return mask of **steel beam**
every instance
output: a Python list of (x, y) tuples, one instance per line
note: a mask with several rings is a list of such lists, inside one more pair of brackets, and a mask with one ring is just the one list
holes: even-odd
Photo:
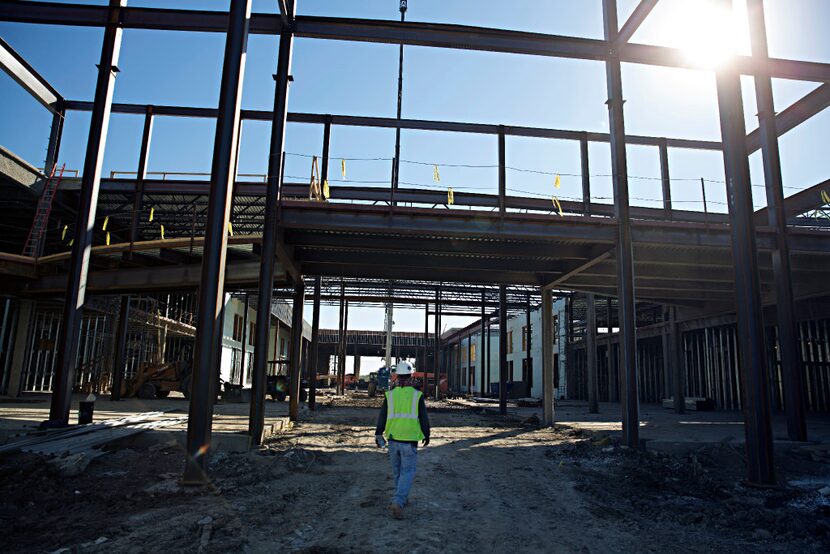
[(580, 139), (581, 174), (582, 188), (582, 197), (584, 215), (591, 216), (591, 196), (590, 173), (589, 148), (587, 133), (586, 136)]
[(615, 48), (619, 49), (629, 41), (645, 20), (657, 4), (658, 0), (641, 0), (627, 20), (620, 29), (614, 44)]
[(737, 331), (745, 423), (748, 476), (750, 483), (775, 484), (770, 405), (760, 286), (759, 281), (753, 208), (740, 77), (733, 67), (726, 65), (717, 72), (716, 80), (721, 129), (724, 146), (724, 161), (729, 207), (731, 218), (732, 251), (735, 270), (738, 324)]
[(482, 289), (481, 296), (481, 305), (480, 328), (481, 337), (480, 342), (480, 348), (481, 352), (478, 355), (480, 367), (480, 379), (479, 390), (480, 396), (484, 397), (486, 393), (485, 390), (485, 348), (486, 316), (486, 292)]
[(55, 172), (59, 157), (63, 131), (63, 127), (65, 119), (65, 111), (61, 102), (56, 105), (56, 110), (53, 114), (53, 118), (50, 130), (50, 134), (46, 158), (44, 164), (44, 174), (51, 175)]
[(316, 396), (318, 365), (319, 347), (320, 308), (321, 294), (321, 278), (317, 275), (314, 282), (313, 311), (312, 315), (313, 319), (312, 326), (311, 343), (309, 353), (309, 373), (310, 377), (308, 401), (309, 410), (316, 410)]
[(664, 216), (666, 220), (673, 220), (672, 208), (671, 187), (670, 169), (668, 154), (668, 146), (664, 141), (659, 148), (659, 153), (662, 189), (663, 205)]
[(530, 293), (527, 294), (526, 315), (526, 356), (525, 360), (527, 377), (527, 392), (528, 396), (531, 396), (533, 381), (533, 359), (531, 354), (532, 344), (531, 311)]
[[(780, 134), (776, 126), (772, 82), (770, 76), (756, 75), (754, 79), (759, 122), (760, 139), (762, 148), (767, 199), (769, 226), (775, 228), (777, 235), (777, 247), (772, 254), (773, 270), (776, 287), (776, 311), (785, 407), (789, 439), (795, 441), (807, 441), (805, 389), (803, 379), (802, 361), (800, 356), (794, 304), (787, 224), (785, 209), (780, 156), (777, 138)], [(765, 16), (763, 0), (748, 0), (748, 11), (752, 52), (755, 56), (763, 58), (768, 56)]]
[(543, 398), (543, 424), (547, 426), (552, 426), (554, 422), (554, 393), (553, 370), (553, 336), (556, 331), (553, 327), (553, 321), (552, 314), (553, 306), (552, 291), (547, 289), (542, 289), (542, 333), (543, 389), (542, 400)]
[(294, 287), (294, 294), (292, 320), (291, 340), (289, 352), (290, 373), (289, 414), (290, 421), (298, 421), (298, 416), (299, 400), (301, 388), (301, 355), (303, 327), (304, 285), (303, 281), (297, 281)]
[(423, 352), (423, 356), (422, 360), (423, 364), (420, 370), (424, 374), (425, 378), (427, 374), (428, 358), (428, 345), (429, 323), (429, 303), (426, 303), (424, 307), (425, 307), (424, 317)]
[(51, 425), (62, 426), (68, 423), (78, 348), (77, 339), (80, 328), (85, 297), (101, 172), (108, 129), (110, 113), (120, 50), (122, 32), (116, 23), (121, 9), (126, 4), (126, 0), (111, 0), (106, 9), (112, 23), (107, 25), (104, 34), (87, 145), (72, 251), (70, 260), (62, 323), (58, 337), (57, 359), (49, 419)]
[[(774, 114), (775, 130), (777, 136), (781, 136), (808, 120), (830, 106), (830, 83), (825, 83), (806, 95), (778, 114)], [(762, 137), (764, 133), (760, 127), (747, 135), (748, 154), (751, 154), (762, 148)], [(762, 79), (769, 79), (769, 75), (760, 72), (756, 77)]]
[(499, 300), (500, 304), (499, 311), (499, 410), (501, 415), (506, 415), (507, 411), (507, 377), (508, 372), (507, 357), (507, 350), (508, 346), (507, 337), (507, 320), (506, 297), (506, 285), (501, 285), (499, 289)]
[[(621, 344), (621, 383), (623, 442), (630, 447), (639, 447), (639, 415), (636, 355), (636, 303), (634, 293), (633, 255), (630, 216), (622, 84), (620, 60), (613, 57), (606, 62), (606, 74), (608, 94), (609, 126), (611, 137), (611, 150), (615, 211), (618, 227), (618, 237), (616, 253), (618, 272), (618, 289), (620, 324), (623, 340)], [(618, 35), (617, 11), (616, 0), (603, 0), (604, 32), (606, 41), (614, 42)]]
[(5, 41), (0, 37), (0, 68), (4, 71), (23, 88), (28, 92), (41, 104), (55, 114), (59, 113), (61, 103), (63, 99), (50, 83), (44, 78), (19, 54)]
[(503, 218), (506, 213), (506, 147), (505, 130), (503, 126), (500, 126), (498, 136), (498, 203), (499, 213)]
[(586, 294), (586, 333), (585, 337), (588, 402), (589, 413), (595, 414), (599, 412), (598, 399), (598, 372), (596, 351), (597, 345), (597, 338), (595, 298), (593, 294)]
[(251, 447), (260, 445), (263, 437), (268, 355), (268, 342), (275, 270), (275, 258), (277, 249), (279, 216), (278, 206), (281, 195), (286, 117), (288, 100), (293, 40), (291, 33), (287, 32), (280, 35), (273, 109), (274, 118), (272, 122), (269, 152), (262, 248), (259, 276), (257, 305), (256, 328), (257, 333), (252, 380), (252, 390), (249, 420), (249, 434)]
[[(441, 314), (441, 290), (440, 287), (436, 289), (435, 300), (435, 308), (436, 314), (434, 317), (434, 330), (435, 334), (434, 347), (434, 365), (433, 369), (434, 381), (434, 398), (438, 400), (439, 386), (439, 380), (441, 368)], [(424, 390), (428, 390), (428, 381), (424, 383)], [(425, 374), (425, 380), (427, 380), (427, 375)]]
[(201, 274), (199, 301), (199, 323), (197, 327), (194, 350), (194, 366), (186, 445), (187, 453), (183, 482), (187, 484), (204, 484), (207, 480), (206, 474), (211, 435), (214, 394), (213, 380), (216, 369), (212, 364), (217, 337), (221, 340), (221, 319), (225, 280), (228, 229), (234, 172), (234, 162), (240, 122), (239, 116), (250, 18), (251, 0), (232, 0), (227, 25), (227, 35), (220, 88), (219, 107), (212, 162), (210, 195)]
[(674, 409), (677, 414), (683, 414), (685, 411), (685, 357), (683, 337), (677, 314), (677, 308), (672, 307), (670, 317), (670, 333), (668, 343), (671, 352), (669, 358), (672, 364), (671, 368), (673, 391)]
[(121, 400), (121, 387), (124, 374), (125, 356), (129, 319), (130, 303), (130, 296), (122, 295), (120, 301), (120, 305), (115, 344), (115, 348), (112, 372), (111, 401), (116, 401)]

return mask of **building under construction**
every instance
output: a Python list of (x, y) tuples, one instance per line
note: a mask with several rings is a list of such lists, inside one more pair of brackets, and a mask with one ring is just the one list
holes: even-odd
[[(142, 413), (156, 410), (152, 402), (179, 402), (181, 449), (172, 449), (176, 484), (253, 486), (225, 467), (217, 423), (235, 418), (247, 451), (264, 453), (282, 449), (274, 418), (287, 417), (302, 438), (282, 457), (271, 459), (327, 488), (326, 472), (340, 447), (309, 430), (316, 425), (344, 438), (376, 414), (327, 413), (361, 391), (344, 391), (347, 356), (359, 377), (362, 356), (412, 360), (443, 429), (480, 412), (487, 423), (457, 423), (459, 429), (492, 425), (489, 438), (470, 438), (470, 456), (498, 456), (480, 467), (508, 467), (502, 497), (510, 497), (511, 448), (543, 481), (581, 456), (573, 490), (592, 490), (592, 502), (614, 501), (612, 485), (593, 487), (584, 473), (597, 458), (582, 447), (621, 457), (621, 476), (672, 469), (684, 479), (690, 466), (647, 456), (659, 418), (670, 418), (672, 440), (683, 435), (686, 412), (714, 424), (731, 420), (740, 469), (731, 482), (747, 480), (754, 508), (737, 509), (721, 498), (718, 509), (732, 514), (778, 507), (767, 487), (787, 487), (778, 456), (811, 448), (805, 459), (827, 464), (830, 431), (830, 183), (788, 183), (800, 191), (789, 195), (782, 176), (778, 139), (830, 107), (830, 64), (769, 57), (763, 0), (746, 0), (752, 54), (735, 56), (715, 70), (721, 141), (626, 134), (622, 64), (700, 70), (677, 51), (630, 40), (660, 1), (642, 0), (619, 21), (616, 0), (602, 0), (603, 39), (595, 39), (406, 20), (407, 2), (401, 1), (399, 21), (299, 15), (292, 0), (275, 1), (273, 13), (251, 13), (251, 0), (231, 0), (228, 12), (144, 7), (111, 0), (105, 5), (0, 0), (0, 21), (5, 25), (94, 27), (102, 33), (93, 97), (68, 98), (15, 49), (13, 40), (0, 40), (0, 67), (53, 117), (45, 159), (25, 159), (0, 144), (0, 198), (3, 220), (0, 242), (0, 392), (3, 403), (44, 402), (44, 409), (25, 416), (41, 425), (27, 445), (74, 428), (77, 403), (92, 392), (115, 413), (140, 397)], [(608, 132), (401, 118), (400, 79), (397, 117), (295, 112), (289, 109), (294, 40), (399, 44), (401, 76), (405, 46), (592, 61), (604, 65), (607, 86)], [(122, 34), (131, 30), (221, 35), (224, 40), (219, 101), (214, 108), (115, 102)], [(412, 130), (491, 137), (496, 194), (406, 185), (400, 181), (400, 134)], [(581, 199), (521, 195), (508, 186), (507, 142), (526, 138), (569, 142), (579, 154)], [(331, 133), (339, 127), (395, 130), (396, 142), (387, 185), (337, 184), (327, 173), (341, 161), (330, 153)], [(158, 118), (196, 118), (216, 123), (209, 174), (152, 173), (147, 168)], [(732, 526), (749, 529), (742, 539), (719, 530), (715, 515), (660, 524), (696, 527), (702, 549), (746, 547), (745, 541), (785, 541), (787, 547), (826, 548), (830, 526), (810, 515), (801, 534), (791, 529), (799, 515), (779, 520), (764, 513)], [(680, 151), (716, 152), (723, 160), (728, 213), (707, 210), (705, 184), (702, 210), (684, 209), (672, 200), (670, 154)], [(278, 37), (272, 111), (243, 109), (242, 100), (249, 36)], [(102, 167), (112, 115), (126, 114), (143, 121), (136, 167), (104, 175)], [(632, 206), (627, 155), (630, 147), (649, 148), (660, 161), (661, 206)], [(323, 137), (308, 182), (285, 175), (288, 123), (316, 128)], [(385, 334), (348, 322), (354, 306), (422, 311), (424, 330)], [(267, 175), (243, 175), (238, 171), (240, 134), (244, 122), (270, 123)], [(515, 436), (501, 429), (517, 417), (542, 437), (592, 438), (574, 450), (534, 450), (526, 445), (487, 449)], [(240, 546), (236, 519), (204, 511), (194, 545), (219, 551)], [(75, 111), (90, 121), (82, 168), (63, 163), (64, 121)], [(296, 518), (297, 532), (281, 539), (290, 551), (362, 540), (352, 529), (334, 538)], [(610, 150), (613, 188), (611, 203), (597, 201), (589, 148), (598, 144)], [(445, 442), (423, 450), (438, 499), (468, 477), (429, 461), (430, 449), (451, 448), (449, 430)], [(773, 105), (773, 79), (813, 82), (817, 88), (783, 110)], [(761, 151), (766, 208), (754, 209), (748, 157)], [(747, 130), (740, 78), (753, 79), (759, 127)], [(352, 510), (343, 479), (328, 473), (339, 516)], [(621, 528), (619, 537), (593, 547), (635, 549), (643, 546)], [(321, 329), (320, 306), (339, 309), (339, 328)], [(369, 461), (366, 444), (353, 443), (352, 470)], [(510, 550), (507, 526), (495, 542), (474, 538), (498, 550)], [(811, 497), (815, 510), (830, 493), (830, 481)], [(467, 327), (446, 329), (449, 316), (470, 318)], [(21, 414), (0, 404), (0, 419), (21, 420)], [(482, 500), (470, 500), (456, 506), (451, 521)], [(543, 551), (548, 543), (534, 534), (526, 548)], [(2, 439), (11, 445), (23, 430), (12, 425)], [(559, 546), (574, 551), (584, 544), (571, 536)], [(537, 528), (556, 535), (548, 513)], [(46, 546), (21, 539), (12, 550)], [(356, 543), (370, 551), (386, 549), (382, 543)], [(242, 411), (223, 412), (232, 401), (243, 401)], [(169, 549), (188, 549), (190, 543), (169, 541)], [(3, 126), (23, 126), (26, 122), (6, 117)], [(297, 493), (283, 494), (287, 512)], [(628, 499), (641, 493), (635, 488), (618, 494)], [(368, 496), (363, 509), (384, 501)]]

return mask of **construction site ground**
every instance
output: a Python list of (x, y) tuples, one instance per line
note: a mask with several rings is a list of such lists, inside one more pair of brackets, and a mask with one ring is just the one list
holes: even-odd
[[(807, 444), (777, 443), (776, 466), (781, 486), (763, 489), (746, 486), (739, 414), (693, 412), (681, 417), (655, 406), (643, 409), (643, 436), (656, 432), (643, 450), (620, 447), (616, 433), (618, 406), (602, 404), (600, 416), (587, 414), (585, 403), (565, 402), (557, 404), (558, 425), (550, 429), (538, 427), (539, 409), (512, 408), (508, 419), (488, 412), (484, 406), (428, 401), (433, 430), (432, 444), (419, 450), (418, 471), (403, 523), (387, 515), (392, 483), (387, 456), (374, 445), (374, 426), (381, 399), (358, 394), (345, 397), (322, 395), (318, 411), (302, 411), (298, 424), (271, 437), (263, 448), (248, 453), (221, 448), (210, 455), (210, 485), (194, 488), (179, 485), (185, 455), (179, 443), (162, 437), (118, 445), (107, 455), (97, 458), (78, 476), (66, 477), (37, 455), (20, 453), (0, 455), (0, 522), (7, 552), (470, 552), (826, 552), (830, 547), (830, 445), (825, 441), (827, 421), (811, 419), (811, 433), (820, 440)], [(49, 404), (42, 398), (28, 403), (0, 403), (0, 427), (7, 434), (46, 417)], [(184, 398), (153, 401), (101, 402), (96, 405), (96, 418), (135, 412), (188, 408)], [(216, 409), (234, 434), (247, 417), (248, 404), (218, 404)], [(283, 417), (287, 405), (268, 401), (268, 417)], [(683, 443), (683, 448), (667, 448), (668, 443)]]

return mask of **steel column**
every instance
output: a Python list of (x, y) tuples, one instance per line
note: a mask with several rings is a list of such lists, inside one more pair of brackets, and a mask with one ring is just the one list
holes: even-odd
[(586, 294), (586, 333), (585, 337), (588, 398), (589, 413), (598, 413), (598, 390), (596, 345), (597, 339), (595, 298), (593, 294)]
[(425, 304), (424, 329), (424, 335), (423, 356), (422, 360), (423, 364), (420, 371), (424, 373), (424, 378), (426, 378), (428, 362), (428, 347), (429, 319), (429, 303)]
[(245, 292), (244, 297), (243, 318), (241, 340), (241, 350), (242, 358), (240, 368), (240, 380), (239, 384), (240, 386), (244, 384), (245, 363), (246, 362), (248, 335), (248, 319), (249, 297), (249, 293)]
[(183, 482), (189, 484), (205, 483), (212, 424), (214, 377), (217, 369), (212, 365), (216, 340), (221, 342), (222, 312), (227, 251), (227, 233), (233, 183), (234, 161), (239, 129), (240, 107), (250, 15), (251, 0), (232, 0), (228, 20), (228, 27), (220, 89), (219, 107), (211, 171), (211, 182), (200, 283), (199, 316), (194, 351), (194, 365), (186, 447), (187, 453)]
[(343, 345), (345, 341), (345, 328), (344, 324), (345, 312), (345, 286), (341, 280), (340, 304), (339, 307), (338, 340), (336, 354), (336, 394), (344, 394), (344, 384), (340, 378), (342, 367), (345, 362), (343, 359)]
[(297, 422), (298, 416), (299, 399), (301, 388), (301, 347), (303, 328), (304, 284), (302, 281), (298, 281), (294, 287), (291, 341), (289, 353), (290, 375), (289, 382), (290, 386), (289, 401), (289, 419)]
[(44, 174), (51, 175), (57, 164), (59, 156), (62, 138), (63, 126), (65, 119), (65, 111), (60, 100), (54, 113), (50, 130), (50, 134), (44, 166)]
[[(620, 331), (620, 373), (623, 438), (624, 444), (630, 447), (639, 447), (639, 407), (636, 358), (636, 320), (634, 288), (634, 274), (630, 216), (622, 85), (620, 61), (618, 55), (611, 55), (606, 63), (609, 119), (615, 211), (619, 234), (616, 249)], [(605, 40), (615, 42), (618, 34), (617, 9), (616, 0), (603, 0), (603, 15)]]
[(582, 189), (582, 198), (584, 214), (590, 217), (591, 213), (591, 203), (590, 174), (589, 147), (587, 134), (586, 132), (580, 140), (581, 171)]
[(321, 187), (328, 180), (328, 169), (330, 154), (331, 121), (332, 122), (331, 115), (326, 115), (325, 118), (323, 134), (322, 161), (320, 180), (321, 178)]
[[(254, 356), (249, 427), (250, 444), (257, 447), (262, 441), (264, 425), (264, 406), (266, 391), (268, 352), (268, 338), (270, 329), (275, 271), (275, 259), (278, 236), (279, 201), (282, 184), (284, 160), (283, 156), (293, 40), (293, 35), (289, 32), (281, 33), (277, 66), (273, 116), (270, 140), (261, 262), (259, 271), (256, 326), (257, 335)], [(280, 358), (277, 349), (278, 336), (275, 340), (275, 359)], [(279, 330), (279, 320), (277, 320), (277, 337)]]
[(553, 346), (552, 339), (554, 335), (552, 311), (552, 290), (542, 289), (542, 350), (543, 372), (543, 424), (547, 426), (553, 425), (554, 421), (554, 393), (553, 370)]
[(507, 358), (507, 310), (506, 285), (500, 285), (499, 290), (499, 410), (501, 415), (506, 415), (507, 411), (507, 375), (508, 371)]
[(498, 198), (499, 214), (504, 217), (506, 210), (506, 154), (505, 131), (505, 126), (498, 126), (498, 162), (499, 166), (498, 171)]
[(485, 324), (486, 312), (486, 293), (483, 289), (481, 293), (482, 302), (481, 311), (480, 330), (481, 334), (480, 345), (481, 352), (479, 353), (480, 365), (480, 378), (479, 391), (481, 396), (484, 397), (485, 393), (485, 363), (486, 357), (485, 342), (486, 322)]
[(472, 384), (474, 380), (474, 372), (472, 366), (472, 362), (471, 358), (472, 352), (472, 333), (468, 337), (467, 367), (468, 381), (468, 392), (472, 397), (473, 391)]
[(485, 350), (486, 358), (486, 394), (488, 398), (491, 393), (490, 382), (491, 384), (491, 373), (490, 369), (491, 359), (491, 354), (490, 350), (491, 346), (491, 326), (489, 316), (486, 325), (486, 346)]
[[(394, 208), (397, 204), (395, 197), (398, 188), (399, 180), (400, 158), (400, 137), (401, 133), (399, 125), (396, 129), (395, 153), (393, 161), (393, 170), (391, 188), (391, 204)], [(397, 96), (397, 114), (396, 119), (400, 121), (402, 114), (402, 98), (403, 76), (404, 48), (403, 42), (399, 46), (399, 66)], [(405, 22), (405, 15), (407, 7), (406, 0), (400, 3), (401, 23)]]
[[(757, 104), (768, 208), (767, 210), (769, 225), (776, 229), (776, 248), (772, 253), (773, 274), (776, 286), (776, 312), (783, 381), (784, 405), (787, 418), (788, 436), (792, 441), (807, 441), (805, 393), (802, 362), (798, 343), (787, 232), (787, 217), (785, 209), (778, 136), (771, 78), (768, 74), (759, 74), (754, 77)], [(768, 57), (765, 17), (763, 2), (759, 0), (749, 0), (748, 9), (752, 54), (763, 59)]]
[(672, 383), (674, 406), (675, 413), (681, 414), (685, 413), (685, 359), (683, 338), (677, 315), (677, 308), (672, 308), (670, 316), (670, 328), (669, 347), (671, 351), (670, 359), (672, 364)]
[(531, 350), (532, 346), (531, 331), (531, 314), (530, 293), (527, 293), (526, 318), (526, 360), (527, 390), (528, 396), (531, 396), (533, 381), (533, 371)]
[(662, 185), (663, 207), (666, 219), (671, 221), (672, 217), (672, 210), (671, 187), (669, 162), (667, 140), (662, 139), (659, 148), (659, 153), (661, 176)]
[(321, 282), (321, 276), (315, 277), (313, 302), (313, 318), (311, 340), (309, 355), (309, 372), (310, 378), (308, 404), (310, 410), (316, 410), (316, 395), (318, 368), (319, 332), (320, 318)]
[(102, 165), (103, 161), (121, 42), (122, 32), (119, 26), (120, 10), (126, 4), (126, 0), (109, 0), (108, 21), (104, 34), (86, 152), (77, 212), (77, 220), (68, 272), (62, 324), (59, 332), (53, 391), (49, 419), (50, 425), (61, 426), (68, 424), (78, 346), (78, 335), (80, 331), (91, 251)]
[(121, 400), (121, 387), (124, 371), (125, 352), (126, 346), (128, 327), (130, 303), (130, 296), (121, 296), (118, 322), (116, 336), (114, 358), (112, 373), (111, 401), (116, 401)]
[(745, 423), (748, 476), (750, 483), (775, 484), (770, 405), (762, 306), (758, 269), (754, 218), (740, 77), (736, 71), (727, 64), (716, 72), (716, 81), (720, 119), (724, 148), (724, 160), (729, 210), (731, 218), (732, 254), (735, 271), (735, 294), (737, 306), (737, 331)]
[[(439, 388), (438, 382), (440, 373), (440, 353), (440, 326), (441, 294), (440, 287), (436, 288), (435, 304), (434, 327), (435, 338), (434, 343), (434, 365), (433, 372), (435, 380), (434, 384), (435, 388), (434, 394), (435, 394), (434, 398), (437, 399)], [(425, 390), (427, 390), (427, 382), (424, 385)]]
[(136, 191), (134, 197), (134, 203), (131, 217), (130, 242), (132, 244), (138, 240), (138, 231), (140, 215), (143, 208), (144, 186), (147, 175), (147, 166), (149, 158), (149, 152), (152, 135), (152, 129), (154, 121), (153, 106), (147, 106), (146, 110), (138, 163), (136, 178)]

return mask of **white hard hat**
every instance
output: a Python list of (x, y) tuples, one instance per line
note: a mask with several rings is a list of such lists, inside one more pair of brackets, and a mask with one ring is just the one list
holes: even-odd
[(402, 361), (397, 364), (395, 371), (396, 375), (410, 375), (413, 371), (413, 367), (411, 363), (407, 361)]

